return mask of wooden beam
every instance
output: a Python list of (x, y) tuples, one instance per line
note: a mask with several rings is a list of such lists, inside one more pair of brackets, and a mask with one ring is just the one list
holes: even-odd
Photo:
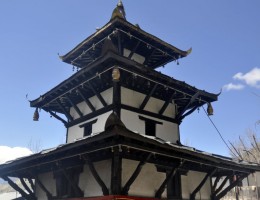
[(9, 185), (15, 190), (19, 192), (22, 196), (23, 197), (28, 200), (36, 200), (36, 197), (34, 196), (32, 196), (28, 194), (23, 190), (15, 183), (9, 178), (6, 176), (2, 176), (2, 180), (3, 179), (8, 182)]
[(215, 192), (217, 185), (221, 177), (222, 176), (218, 176), (218, 178), (217, 176), (212, 187), (212, 193)]
[(45, 111), (50, 113), (50, 115), (61, 121), (66, 127), (67, 125), (67, 121), (62, 118), (55, 113), (45, 108), (42, 109), (45, 110)]
[(80, 117), (83, 117), (83, 114), (82, 113), (78, 107), (72, 100), (68, 94), (66, 94), (66, 97), (70, 103), (76, 111)]
[(165, 102), (161, 109), (160, 110), (158, 114), (161, 115), (162, 115), (168, 106), (172, 101), (174, 97), (175, 93), (174, 91), (170, 98), (166, 101)]
[(64, 107), (58, 98), (57, 100), (56, 98), (56, 101), (60, 108), (61, 108), (65, 115), (68, 119), (68, 120), (73, 121), (73, 118), (70, 114)]
[(157, 86), (158, 86), (157, 82), (153, 87), (151, 91), (150, 91), (148, 95), (147, 94), (141, 105), (139, 108), (139, 109), (143, 110), (148, 102), (150, 98), (153, 94), (155, 91)]
[(191, 194), (190, 196), (190, 200), (195, 200), (195, 199), (197, 192), (199, 192), (208, 179), (208, 177), (212, 176), (217, 170), (217, 168), (214, 169), (209, 172), (208, 172), (199, 185), (195, 189)]
[(90, 119), (98, 116), (105, 113), (110, 111), (114, 109), (114, 105), (112, 104), (110, 105), (109, 105), (106, 107), (104, 107), (94, 112), (90, 113), (86, 115), (81, 118), (76, 119), (70, 122), (69, 121), (67, 127), (70, 127), (82, 122), (86, 121)]
[(89, 99), (85, 97), (82, 91), (78, 88), (78, 92), (81, 97), (85, 102), (91, 110), (93, 112), (96, 110), (92, 104), (89, 100)]
[(161, 198), (161, 196), (165, 189), (167, 184), (168, 184), (168, 183), (176, 173), (179, 169), (180, 168), (184, 165), (185, 161), (182, 162), (181, 161), (177, 167), (172, 169), (168, 175), (159, 188), (156, 192), (155, 194), (155, 198)]
[(24, 188), (30, 195), (34, 195), (33, 191), (30, 189), (26, 183), (23, 178), (20, 178), (20, 182), (21, 182)]
[(37, 175), (35, 178), (35, 181), (39, 186), (45, 193), (48, 199), (53, 199), (53, 196), (52, 195), (44, 185), (38, 177)]
[(121, 194), (121, 190), (122, 172), (122, 156), (120, 155), (121, 153), (118, 146), (118, 148), (113, 148), (114, 152), (113, 153), (112, 159), (111, 172), (111, 195), (119, 195)]
[(31, 181), (33, 180), (29, 178), (28, 180), (33, 191), (34, 193), (35, 191), (35, 185), (33, 181)]
[(87, 155), (84, 155), (83, 157), (87, 163), (92, 174), (95, 179), (101, 188), (103, 193), (103, 195), (109, 195), (109, 191), (107, 187), (103, 181), (100, 177), (95, 168), (92, 162)]
[(225, 178), (217, 189), (212, 193), (212, 197), (215, 197), (217, 194), (218, 193), (221, 191), (226, 184), (227, 182), (230, 178), (230, 176), (226, 176)]
[(123, 104), (122, 103), (121, 108), (124, 109), (135, 112), (141, 114), (146, 115), (157, 118), (163, 120), (174, 123), (179, 123), (179, 121), (178, 121), (173, 118), (172, 118), (165, 116), (159, 115), (159, 114), (144, 110), (142, 110), (138, 108), (133, 107), (128, 105)]
[(147, 162), (150, 158), (152, 155), (152, 153), (151, 153), (149, 154), (148, 154), (144, 160), (140, 161), (134, 172), (127, 182), (126, 183), (122, 190), (122, 195), (128, 195), (128, 192), (132, 184), (136, 179), (137, 177), (140, 173), (142, 169), (142, 168)]
[(195, 111), (199, 106), (196, 106), (194, 107), (180, 117), (179, 120), (182, 120), (189, 115)]
[(241, 175), (236, 181), (234, 181), (228, 186), (220, 193), (213, 199), (215, 200), (219, 200), (226, 195), (228, 191), (229, 191), (234, 187), (238, 185), (239, 183), (240, 182), (250, 174), (243, 174), (245, 175)]
[(101, 94), (96, 91), (93, 86), (90, 82), (89, 80), (88, 82), (88, 86), (97, 97), (105, 108), (107, 105), (107, 104)]
[(128, 58), (132, 59), (131, 58), (136, 51), (141, 42), (139, 39), (137, 43), (131, 52), (130, 53), (128, 57)]
[(121, 103), (121, 86), (119, 81), (113, 81), (113, 97), (114, 111), (120, 119), (121, 113), (121, 105), (120, 107)]
[(82, 197), (84, 193), (78, 185), (78, 183), (77, 183), (69, 177), (67, 172), (63, 167), (61, 170), (64, 176), (68, 182), (69, 184), (73, 189), (73, 190), (75, 193), (77, 197)]
[(151, 57), (155, 54), (156, 50), (156, 48), (154, 48), (152, 52), (148, 58), (146, 58), (143, 64), (144, 66), (148, 64), (150, 60)]
[(181, 118), (184, 113), (193, 102), (197, 99), (201, 92), (199, 91), (196, 93), (195, 93), (187, 104), (178, 114), (176, 117), (176, 119), (181, 119)]

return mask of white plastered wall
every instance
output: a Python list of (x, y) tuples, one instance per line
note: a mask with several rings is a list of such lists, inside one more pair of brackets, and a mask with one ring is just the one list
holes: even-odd
[(121, 112), (121, 119), (122, 121), (128, 129), (134, 132), (139, 133), (144, 135), (145, 133), (145, 121), (139, 119), (139, 116), (143, 116), (150, 119), (164, 123), (161, 125), (162, 124), (157, 124), (156, 127), (156, 137), (160, 138), (166, 141), (173, 142), (171, 143), (176, 143), (177, 140), (179, 140), (179, 132), (178, 126), (177, 124), (151, 117), (146, 115), (142, 115), (134, 112), (122, 109)]
[[(145, 115), (122, 109), (121, 112), (121, 119), (128, 129), (141, 134), (145, 134), (145, 122), (139, 119), (139, 116), (143, 116), (150, 119), (163, 123), (162, 125), (158, 124), (156, 126), (156, 137), (157, 137), (169, 142), (176, 143), (177, 140), (179, 140), (179, 125), (175, 123), (164, 120), (159, 119)], [(121, 89), (121, 100), (122, 104), (130, 106), (135, 108), (139, 108), (143, 101), (146, 95), (123, 87)], [(164, 101), (151, 97), (143, 110), (147, 111), (158, 114), (160, 110), (164, 104)], [(174, 118), (175, 114), (175, 105), (172, 103), (170, 103), (163, 114), (163, 115), (167, 117)]]
[[(83, 173), (80, 174), (79, 185), (79, 186), (84, 192), (84, 197), (103, 196), (102, 190), (98, 183), (97, 183), (90, 170), (87, 164), (86, 166), (85, 164)], [(111, 170), (111, 160), (104, 160), (106, 161), (102, 161), (94, 163), (93, 163), (95, 168), (98, 173), (100, 177), (103, 181), (109, 190), (110, 190)]]
[[(191, 194), (201, 182), (206, 175), (205, 173), (197, 172), (193, 171), (189, 171), (186, 176), (182, 175), (181, 177), (182, 191), (182, 198), (185, 199), (189, 199)], [(197, 199), (207, 200), (210, 199), (211, 189), (211, 185), (209, 177), (208, 179), (203, 186), (199, 192), (197, 193), (196, 198)]]
[[(146, 95), (124, 87), (121, 87), (121, 100), (122, 104), (123, 104), (131, 106), (135, 108), (139, 108), (143, 101), (146, 96)], [(164, 101), (151, 97), (148, 102), (144, 109), (144, 110), (152, 112), (157, 114), (160, 110), (164, 104)], [(173, 118), (175, 117), (175, 107), (174, 103), (170, 103), (162, 115)]]
[[(112, 112), (108, 112), (103, 114), (85, 121), (73, 126), (69, 128), (68, 129), (68, 134), (67, 143), (73, 142), (75, 140), (83, 137), (84, 129), (79, 127), (81, 125), (91, 121), (97, 119), (97, 122), (92, 125), (92, 133), (95, 133), (104, 131), (104, 129), (105, 123), (108, 117), (111, 113)], [(112, 104), (113, 89), (111, 88), (110, 88), (101, 93), (101, 94), (105, 101), (108, 105)], [(83, 114), (84, 115), (86, 115), (92, 112), (86, 103), (84, 101), (76, 105), (80, 110)], [(102, 104), (96, 96), (92, 96), (94, 97), (89, 98), (90, 101), (95, 108), (97, 110), (104, 107), (103, 106)], [(79, 116), (73, 107), (71, 107), (70, 112), (71, 116), (75, 119), (79, 118)]]
[(84, 132), (84, 128), (80, 128), (80, 125), (94, 120), (97, 119), (97, 122), (92, 125), (92, 134), (93, 134), (104, 131), (106, 121), (109, 116), (112, 112), (111, 110), (110, 112), (108, 112), (93, 118), (89, 120), (83, 122), (79, 124), (73, 126), (68, 129), (68, 134), (67, 143), (69, 143), (75, 141), (75, 140), (83, 137)]
[[(100, 93), (103, 98), (108, 105), (110, 105), (112, 104), (113, 90), (114, 89), (110, 88)], [(84, 101), (78, 104), (77, 105), (79, 109), (82, 113), (84, 115), (88, 114), (92, 112), (86, 103)], [(89, 100), (92, 104), (95, 109), (97, 110), (101, 108), (103, 108), (103, 106), (99, 99), (98, 100), (97, 96), (92, 96), (94, 97), (89, 98)], [(72, 106), (70, 110), (70, 115), (75, 119), (79, 118), (79, 116), (75, 109)]]
[[(39, 177), (40, 180), (49, 192), (54, 196), (56, 196), (56, 182), (53, 176), (53, 173), (52, 172), (48, 173), (40, 174)], [(36, 193), (37, 199), (42, 200), (48, 200), (46, 193), (43, 191), (37, 183), (36, 181)]]
[[(166, 176), (165, 173), (159, 172), (157, 170), (155, 166), (155, 165), (147, 163), (143, 167), (140, 173), (134, 182), (131, 186), (129, 191), (128, 194), (129, 196), (150, 197), (154, 197), (156, 192), (159, 188), (164, 180)], [(124, 186), (133, 173), (139, 163), (139, 162), (131, 160), (126, 159), (122, 159), (122, 187)], [(166, 189), (162, 195), (162, 199), (166, 197)]]

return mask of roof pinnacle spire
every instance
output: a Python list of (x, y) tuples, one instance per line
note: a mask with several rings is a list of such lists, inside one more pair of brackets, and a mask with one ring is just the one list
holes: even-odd
[(119, 0), (117, 4), (117, 6), (113, 11), (112, 15), (111, 20), (115, 18), (116, 17), (122, 18), (122, 19), (126, 20), (126, 15), (122, 1), (123, 0)]

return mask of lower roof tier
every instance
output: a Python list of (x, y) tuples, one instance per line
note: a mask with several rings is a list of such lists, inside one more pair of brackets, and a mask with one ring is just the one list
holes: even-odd
[(10, 176), (11, 177), (30, 178), (34, 175), (57, 170), (60, 168), (68, 168), (85, 164), (84, 157), (88, 157), (94, 162), (110, 159), (113, 157), (114, 150), (119, 149), (120, 158), (141, 161), (150, 154), (152, 154), (146, 162), (155, 164), (165, 169), (175, 167), (177, 163), (182, 163), (181, 168), (183, 172), (190, 170), (207, 173), (214, 171), (213, 177), (236, 175), (247, 175), (256, 171), (260, 171), (260, 167), (258, 164), (250, 163), (239, 160), (234, 160), (230, 158), (204, 152), (197, 150), (194, 148), (170, 143), (155, 137), (142, 135), (131, 131), (125, 128), (125, 126), (111, 114), (107, 121), (104, 132), (93, 134), (92, 135), (67, 144), (61, 145), (55, 148), (45, 150), (27, 157), (20, 158), (0, 165), (0, 177)]

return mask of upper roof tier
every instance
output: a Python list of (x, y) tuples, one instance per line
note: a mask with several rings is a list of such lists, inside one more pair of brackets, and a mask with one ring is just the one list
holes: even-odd
[(114, 47), (116, 52), (117, 53), (142, 64), (150, 68), (154, 69), (158, 67), (162, 66), (172, 61), (175, 61), (179, 59), (188, 55), (192, 50), (184, 51), (179, 49), (148, 33), (141, 29), (138, 25), (134, 25), (128, 22), (125, 17), (125, 13), (123, 5), (120, 0), (118, 4), (114, 10), (112, 14), (111, 20), (104, 26), (91, 35), (66, 54), (60, 57), (65, 63), (71, 64), (80, 68), (86, 67), (98, 58), (102, 56), (102, 53), (106, 45), (106, 41), (108, 40), (112, 41)]

